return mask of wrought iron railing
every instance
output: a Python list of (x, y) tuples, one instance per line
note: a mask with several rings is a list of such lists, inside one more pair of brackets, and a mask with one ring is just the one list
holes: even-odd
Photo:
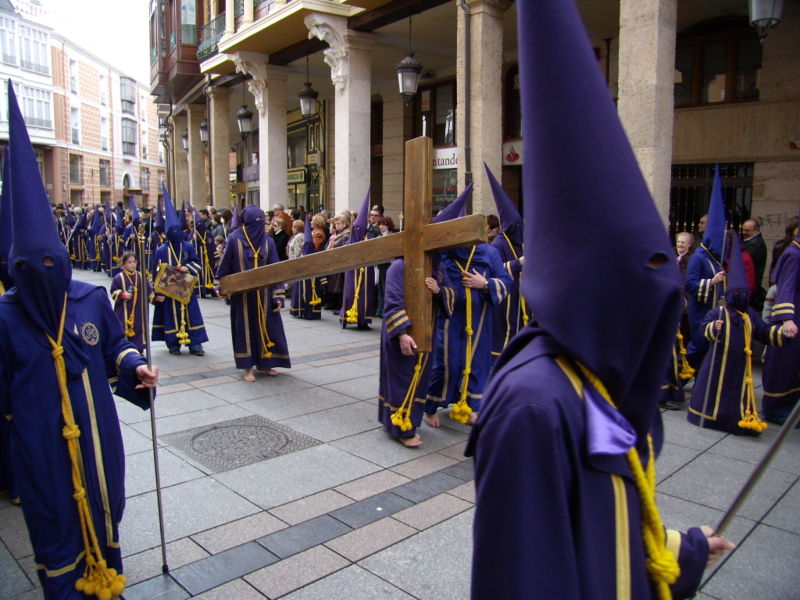
[(197, 58), (201, 61), (218, 52), (218, 43), (225, 31), (225, 12), (222, 12), (202, 27), (200, 42), (197, 52)]

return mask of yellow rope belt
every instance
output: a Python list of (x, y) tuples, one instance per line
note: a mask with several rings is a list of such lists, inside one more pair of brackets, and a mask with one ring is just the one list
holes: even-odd
[(689, 365), (687, 358), (687, 351), (684, 342), (684, 338), (679, 328), (676, 334), (676, 336), (681, 363), (681, 368), (679, 374), (679, 379), (688, 380), (695, 376), (696, 370)]
[[(649, 461), (645, 470), (642, 466), (639, 454), (634, 446), (626, 454), (640, 498), (642, 510), (642, 531), (646, 554), (646, 565), (649, 576), (655, 587), (657, 596), (660, 600), (670, 600), (672, 596), (669, 585), (675, 582), (681, 573), (675, 554), (667, 548), (665, 530), (655, 500), (656, 483), (655, 474), (655, 455), (653, 447), (652, 436), (647, 435)], [(616, 407), (602, 382), (588, 369), (583, 364), (577, 363), (582, 372), (597, 391), (611, 406)]]
[(360, 290), (365, 272), (366, 268), (362, 267), (358, 269), (358, 272), (355, 285), (353, 304), (350, 309), (346, 311), (346, 319), (348, 323), (358, 323), (358, 302)]
[[(520, 307), (522, 312), (523, 322), (524, 327), (528, 324), (529, 318), (526, 306), (526, 302), (521, 292), (519, 294)], [(519, 259), (513, 245), (505, 232), (502, 233), (502, 234), (506, 240), (511, 251), (515, 259)]]
[[(471, 288), (465, 288), (465, 299), (466, 305), (465, 326), (466, 340), (465, 363), (460, 384), (459, 400), (454, 404), (450, 414), (450, 418), (458, 422), (465, 424), (469, 421), (469, 416), (473, 412), (467, 401), (469, 382), (473, 352), (473, 339), (474, 331), (472, 328), (472, 292)], [(456, 260), (456, 264), (462, 273), (467, 273), (469, 268), (477, 246), (473, 246), (465, 266), (463, 268)]]
[[(126, 317), (125, 323), (126, 327), (125, 332), (127, 338), (132, 338), (135, 336), (135, 332), (134, 328), (136, 312), (136, 305), (138, 293), (138, 287), (132, 278), (131, 282), (133, 290), (132, 307), (130, 314)], [(126, 276), (123, 271), (123, 283), (125, 282)], [(125, 293), (124, 288), (122, 293)]]
[(81, 467), (78, 456), (78, 439), (82, 433), (75, 422), (69, 395), (65, 362), (63, 357), (64, 349), (62, 343), (67, 303), (66, 292), (59, 326), (58, 339), (54, 340), (49, 334), (45, 334), (53, 349), (52, 356), (54, 360), (61, 399), (62, 414), (65, 424), (61, 433), (66, 441), (71, 464), (71, 472), (74, 491), (72, 498), (76, 501), (85, 551), (86, 566), (83, 577), (75, 581), (75, 589), (88, 595), (94, 595), (100, 600), (110, 600), (121, 595), (124, 590), (126, 582), (125, 576), (119, 573), (113, 568), (108, 568), (97, 538), (96, 532), (81, 475)]
[[(255, 290), (256, 297), (259, 331), (262, 349), (261, 358), (270, 358), (274, 354), (269, 350), (276, 345), (269, 337), (267, 326), (267, 319), (266, 308), (263, 302), (262, 295), (260, 290)], [(254, 254), (254, 268), (259, 267), (259, 258), (260, 248), (256, 249), (252, 243), (245, 227), (241, 227), (247, 242)], [(246, 302), (246, 298), (242, 299)]]
[(416, 391), (421, 378), (422, 364), (426, 353), (419, 352), (413, 375), (405, 396), (403, 401), (396, 411), (392, 414), (390, 418), (393, 425), (399, 427), (402, 432), (412, 430), (412, 424), (410, 418), (411, 411), (415, 400)]
[(739, 428), (748, 429), (759, 433), (767, 429), (768, 425), (759, 418), (754, 389), (753, 385), (752, 368), (752, 352), (751, 348), (752, 328), (752, 324), (748, 314), (745, 312), (736, 310), (743, 318), (744, 332), (745, 374), (743, 395), (740, 401), (740, 414), (742, 418), (738, 423)]

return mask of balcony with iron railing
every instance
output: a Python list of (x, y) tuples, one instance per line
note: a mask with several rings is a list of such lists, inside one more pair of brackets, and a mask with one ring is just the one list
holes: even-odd
[(218, 52), (218, 43), (222, 37), (225, 31), (225, 12), (222, 12), (202, 27), (200, 41), (197, 52), (197, 56), (198, 60), (202, 61)]

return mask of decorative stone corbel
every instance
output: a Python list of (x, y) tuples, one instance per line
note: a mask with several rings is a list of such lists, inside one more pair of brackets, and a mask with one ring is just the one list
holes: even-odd
[(305, 17), (304, 23), (309, 30), (308, 39), (316, 37), (328, 44), (329, 48), (323, 51), (324, 60), (331, 70), (331, 79), (336, 91), (341, 92), (345, 89), (347, 81), (349, 64), (348, 62), (347, 23), (345, 18), (317, 13), (313, 13)]
[(264, 91), (266, 88), (268, 80), (268, 55), (261, 53), (244, 51), (240, 51), (232, 55), (236, 68), (236, 72), (252, 76), (252, 79), (248, 81), (248, 89), (253, 96), (255, 103), (260, 115), (265, 115), (266, 107), (264, 100)]

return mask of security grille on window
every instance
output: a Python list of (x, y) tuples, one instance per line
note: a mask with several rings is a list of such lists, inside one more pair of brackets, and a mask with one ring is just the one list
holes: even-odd
[[(672, 166), (672, 176), (669, 219), (671, 236), (683, 231), (696, 233), (699, 219), (707, 213), (714, 176), (714, 164), (687, 164)], [(736, 229), (751, 216), (754, 163), (728, 163), (719, 165), (728, 227)]]
[(136, 152), (137, 132), (137, 126), (136, 122), (130, 119), (122, 119), (121, 125), (122, 150), (124, 155), (135, 156)]
[(69, 155), (69, 169), (70, 183), (79, 185), (83, 183), (82, 160), (82, 156), (78, 155)]
[(99, 184), (102, 186), (111, 186), (110, 169), (110, 161), (101, 159), (99, 162)]

